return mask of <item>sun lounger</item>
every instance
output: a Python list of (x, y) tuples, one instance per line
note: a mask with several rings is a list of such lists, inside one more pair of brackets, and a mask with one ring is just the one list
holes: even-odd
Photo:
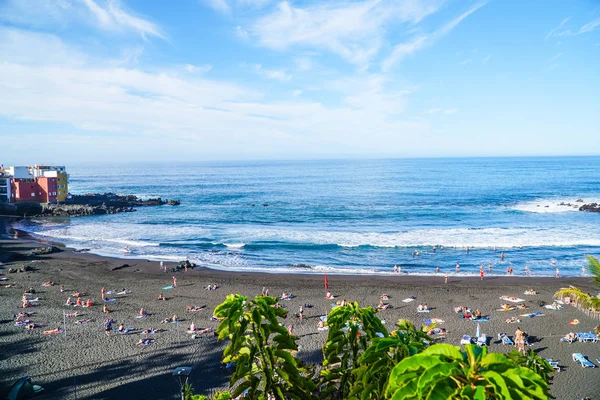
[(499, 332), (498, 337), (502, 342), (503, 345), (514, 345), (514, 343), (510, 337), (505, 334), (507, 333), (500, 333)]
[(558, 361), (554, 361), (554, 360), (550, 358), (546, 358), (546, 360), (552, 368), (559, 372), (561, 371), (561, 369), (559, 365)]
[(460, 342), (461, 345), (470, 344), (472, 344), (472, 337), (468, 335), (463, 335), (463, 336)]
[(415, 299), (415, 297), (408, 297), (410, 298), (403, 299), (402, 302), (408, 303), (414, 301)]
[(580, 332), (578, 332), (577, 335), (579, 342), (597, 342), (598, 340), (597, 336), (591, 332), (586, 333)]
[(483, 334), (477, 338), (477, 345), (482, 346), (486, 346), (487, 344), (487, 336), (484, 334)]
[(583, 354), (579, 353), (573, 353), (572, 355), (573, 361), (575, 361), (579, 363), (583, 368), (590, 367), (595, 369), (596, 365), (589, 361)]

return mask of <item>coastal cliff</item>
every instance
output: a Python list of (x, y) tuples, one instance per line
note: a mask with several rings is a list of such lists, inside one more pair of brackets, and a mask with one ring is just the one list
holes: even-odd
[(94, 193), (93, 194), (75, 195), (67, 202), (60, 204), (23, 203), (6, 205), (4, 208), (4, 213), (9, 215), (33, 217), (54, 216), (80, 216), (110, 214), (126, 212), (135, 212), (137, 207), (157, 206), (166, 205), (180, 205), (180, 200), (164, 200), (159, 197), (144, 200), (134, 195), (119, 195), (112, 193), (106, 193), (102, 194)]

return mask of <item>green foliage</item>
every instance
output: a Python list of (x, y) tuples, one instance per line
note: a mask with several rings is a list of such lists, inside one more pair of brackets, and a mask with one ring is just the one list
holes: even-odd
[(531, 369), (517, 365), (507, 357), (498, 353), (488, 353), (487, 348), (468, 344), (462, 352), (459, 347), (446, 344), (436, 344), (415, 355), (404, 359), (393, 368), (385, 393), (386, 397), (394, 400), (407, 399), (548, 399), (548, 383)]
[(530, 348), (525, 355), (516, 350), (509, 352), (507, 356), (515, 365), (528, 368), (540, 376), (548, 383), (549, 383), (552, 378), (553, 373), (555, 372), (551, 365), (543, 358), (536, 353)]
[(266, 399), (270, 396), (277, 400), (292, 399), (306, 399), (311, 397), (315, 387), (314, 383), (308, 378), (310, 371), (292, 354), (297, 350), (296, 337), (291, 335), (284, 326), (280, 325), (279, 318), (286, 318), (287, 310), (275, 307), (278, 299), (268, 296), (258, 296), (249, 302), (246, 297), (239, 295), (228, 295), (225, 301), (216, 307), (213, 315), (223, 320), (216, 331), (220, 340), (227, 338), (231, 341), (223, 353), (223, 363), (235, 362), (236, 368), (229, 383), (235, 389), (231, 396), (236, 397), (247, 389), (249, 399)]
[[(591, 310), (595, 312), (600, 312), (600, 299), (597, 298), (575, 287), (571, 286), (571, 287), (562, 289), (555, 293), (554, 297), (560, 298), (569, 297), (571, 300), (577, 307)], [(592, 280), (600, 289), (600, 261), (592, 256), (587, 255), (588, 263), (588, 267), (592, 276)]]
[(327, 323), (329, 330), (326, 344), (323, 349), (324, 360), (321, 375), (321, 390), (320, 394), (322, 398), (348, 398), (354, 379), (352, 371), (360, 366), (359, 357), (368, 347), (372, 339), (376, 338), (379, 334), (388, 337), (389, 333), (379, 318), (375, 315), (378, 310), (374, 310), (372, 307), (360, 308), (357, 302), (352, 302), (347, 305), (334, 307), (327, 317)]
[(359, 366), (353, 370), (354, 380), (349, 396), (350, 399), (383, 399), (385, 390), (390, 373), (394, 366), (405, 358), (417, 354), (423, 350), (432, 340), (423, 330), (428, 328), (416, 329), (409, 320), (400, 320), (396, 325), (398, 329), (394, 331), (386, 338), (375, 337), (359, 359), (358, 362)]

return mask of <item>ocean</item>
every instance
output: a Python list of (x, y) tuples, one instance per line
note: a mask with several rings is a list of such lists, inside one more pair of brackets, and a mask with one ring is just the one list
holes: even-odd
[(561, 275), (580, 276), (588, 254), (600, 257), (600, 213), (581, 212), (572, 206), (559, 206), (561, 202), (575, 204), (576, 200), (600, 203), (600, 157), (543, 157), (537, 158), (464, 158), (322, 161), (211, 162), (67, 165), (70, 193), (108, 192), (181, 200), (181, 206), (139, 207), (138, 212), (86, 217), (21, 220), (16, 227), (37, 236), (103, 255), (171, 261), (187, 259), (207, 267), (231, 271), (250, 271), (345, 274), (391, 274), (396, 264), (404, 274), (434, 274), (436, 268), (455, 276), (455, 265), (460, 262), (460, 275), (479, 275), (479, 265), (492, 265), (492, 274), (505, 274), (508, 267), (512, 267), (516, 276), (523, 276), (526, 265), (534, 276), (554, 276), (557, 266)]

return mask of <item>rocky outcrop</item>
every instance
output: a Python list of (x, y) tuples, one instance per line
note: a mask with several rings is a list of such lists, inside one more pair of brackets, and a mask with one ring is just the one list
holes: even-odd
[(60, 252), (63, 250), (56, 246), (49, 246), (47, 247), (42, 247), (36, 248), (32, 250), (27, 254), (30, 256), (36, 256), (54, 253)]
[(137, 207), (168, 205), (180, 205), (180, 200), (162, 200), (160, 197), (156, 198), (142, 199), (134, 195), (118, 195), (113, 193), (95, 194), (92, 193), (83, 195), (73, 195), (67, 202), (60, 204), (21, 203), (15, 205), (15, 210), (10, 212), (11, 215), (16, 215), (30, 217), (59, 216), (70, 216), (68, 217), (94, 215), (113, 214), (127, 212), (135, 212)]
[(580, 207), (579, 206), (579, 211), (594, 212), (600, 212), (600, 204), (594, 203), (588, 203), (590, 204), (585, 204)]

